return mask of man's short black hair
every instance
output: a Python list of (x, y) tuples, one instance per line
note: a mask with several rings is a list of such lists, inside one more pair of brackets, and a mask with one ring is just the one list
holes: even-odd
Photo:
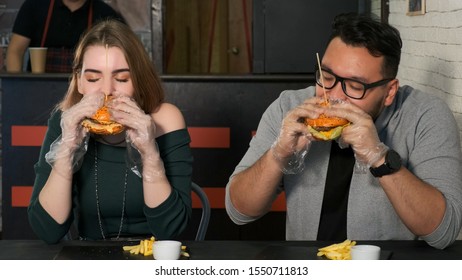
[(332, 31), (329, 42), (338, 36), (342, 41), (348, 45), (367, 48), (370, 54), (377, 57), (384, 56), (384, 63), (382, 71), (385, 78), (395, 78), (397, 74), (400, 61), (402, 42), (399, 31), (391, 25), (379, 21), (367, 15), (352, 13), (345, 13), (335, 17), (332, 26)]

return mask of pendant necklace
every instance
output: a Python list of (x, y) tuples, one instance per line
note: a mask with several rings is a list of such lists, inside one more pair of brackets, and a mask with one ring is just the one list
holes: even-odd
[[(95, 182), (96, 204), (97, 210), (97, 214), (101, 235), (104, 241), (106, 238), (106, 236), (103, 229), (102, 222), (102, 217), (100, 207), (98, 191), (98, 170), (97, 149), (97, 144), (95, 141), (95, 153), (94, 164), (95, 168), (94, 170)], [(122, 207), (120, 224), (118, 233), (116, 239), (117, 241), (119, 238), (122, 230), (124, 217), (125, 207), (126, 195), (127, 183), (128, 169), (125, 169), (124, 181), (123, 194)]]

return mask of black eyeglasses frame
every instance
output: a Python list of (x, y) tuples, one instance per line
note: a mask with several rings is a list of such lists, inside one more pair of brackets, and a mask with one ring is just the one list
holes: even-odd
[[(371, 83), (368, 84), (354, 79), (346, 78), (337, 75), (331, 71), (321, 68), (321, 71), (325, 71), (335, 77), (335, 81), (332, 86), (328, 87), (324, 87), (326, 89), (329, 90), (335, 87), (338, 82), (340, 82), (344, 94), (350, 98), (359, 100), (364, 98), (365, 95), (367, 90), (373, 88), (384, 85), (393, 80), (395, 79), (393, 78), (388, 78), (384, 79)], [(355, 97), (351, 96), (346, 92), (346, 88), (345, 81), (353, 81), (353, 82), (361, 84), (364, 88), (363, 94), (359, 97)], [(318, 72), (320, 71), (319, 67), (315, 67), (315, 76), (316, 82), (320, 87), (324, 86), (321, 83), (320, 79), (321, 75)]]

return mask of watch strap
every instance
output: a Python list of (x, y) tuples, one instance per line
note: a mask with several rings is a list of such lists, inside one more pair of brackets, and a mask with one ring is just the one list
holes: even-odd
[(391, 149), (389, 149), (386, 154), (385, 157), (385, 162), (381, 165), (377, 167), (370, 167), (369, 169), (371, 173), (374, 177), (380, 177), (394, 173), (400, 169), (401, 165), (401, 158), (399, 154), (395, 151)]

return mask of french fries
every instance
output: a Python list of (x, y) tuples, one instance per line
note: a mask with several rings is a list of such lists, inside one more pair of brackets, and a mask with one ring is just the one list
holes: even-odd
[(357, 242), (353, 241), (347, 239), (341, 243), (338, 243), (327, 246), (319, 249), (317, 255), (318, 256), (324, 256), (329, 259), (334, 260), (349, 260), (351, 259), (351, 255), (350, 251), (351, 247), (355, 245), (356, 243)]
[[(123, 246), (123, 251), (129, 251), (131, 255), (132, 254), (138, 255), (139, 254), (146, 256), (154, 255), (153, 254), (153, 243), (155, 242), (155, 238), (151, 237), (150, 239), (142, 240), (141, 240), (139, 244), (130, 246)], [(189, 258), (189, 254), (190, 253), (186, 252), (187, 248), (185, 245), (181, 246), (181, 255), (185, 257)]]
[(123, 246), (123, 250), (125, 251), (129, 251), (132, 254), (138, 255), (139, 254), (146, 256), (152, 255), (152, 246), (155, 241), (155, 238), (153, 237), (149, 238), (151, 239), (141, 240), (139, 244), (131, 246)]

